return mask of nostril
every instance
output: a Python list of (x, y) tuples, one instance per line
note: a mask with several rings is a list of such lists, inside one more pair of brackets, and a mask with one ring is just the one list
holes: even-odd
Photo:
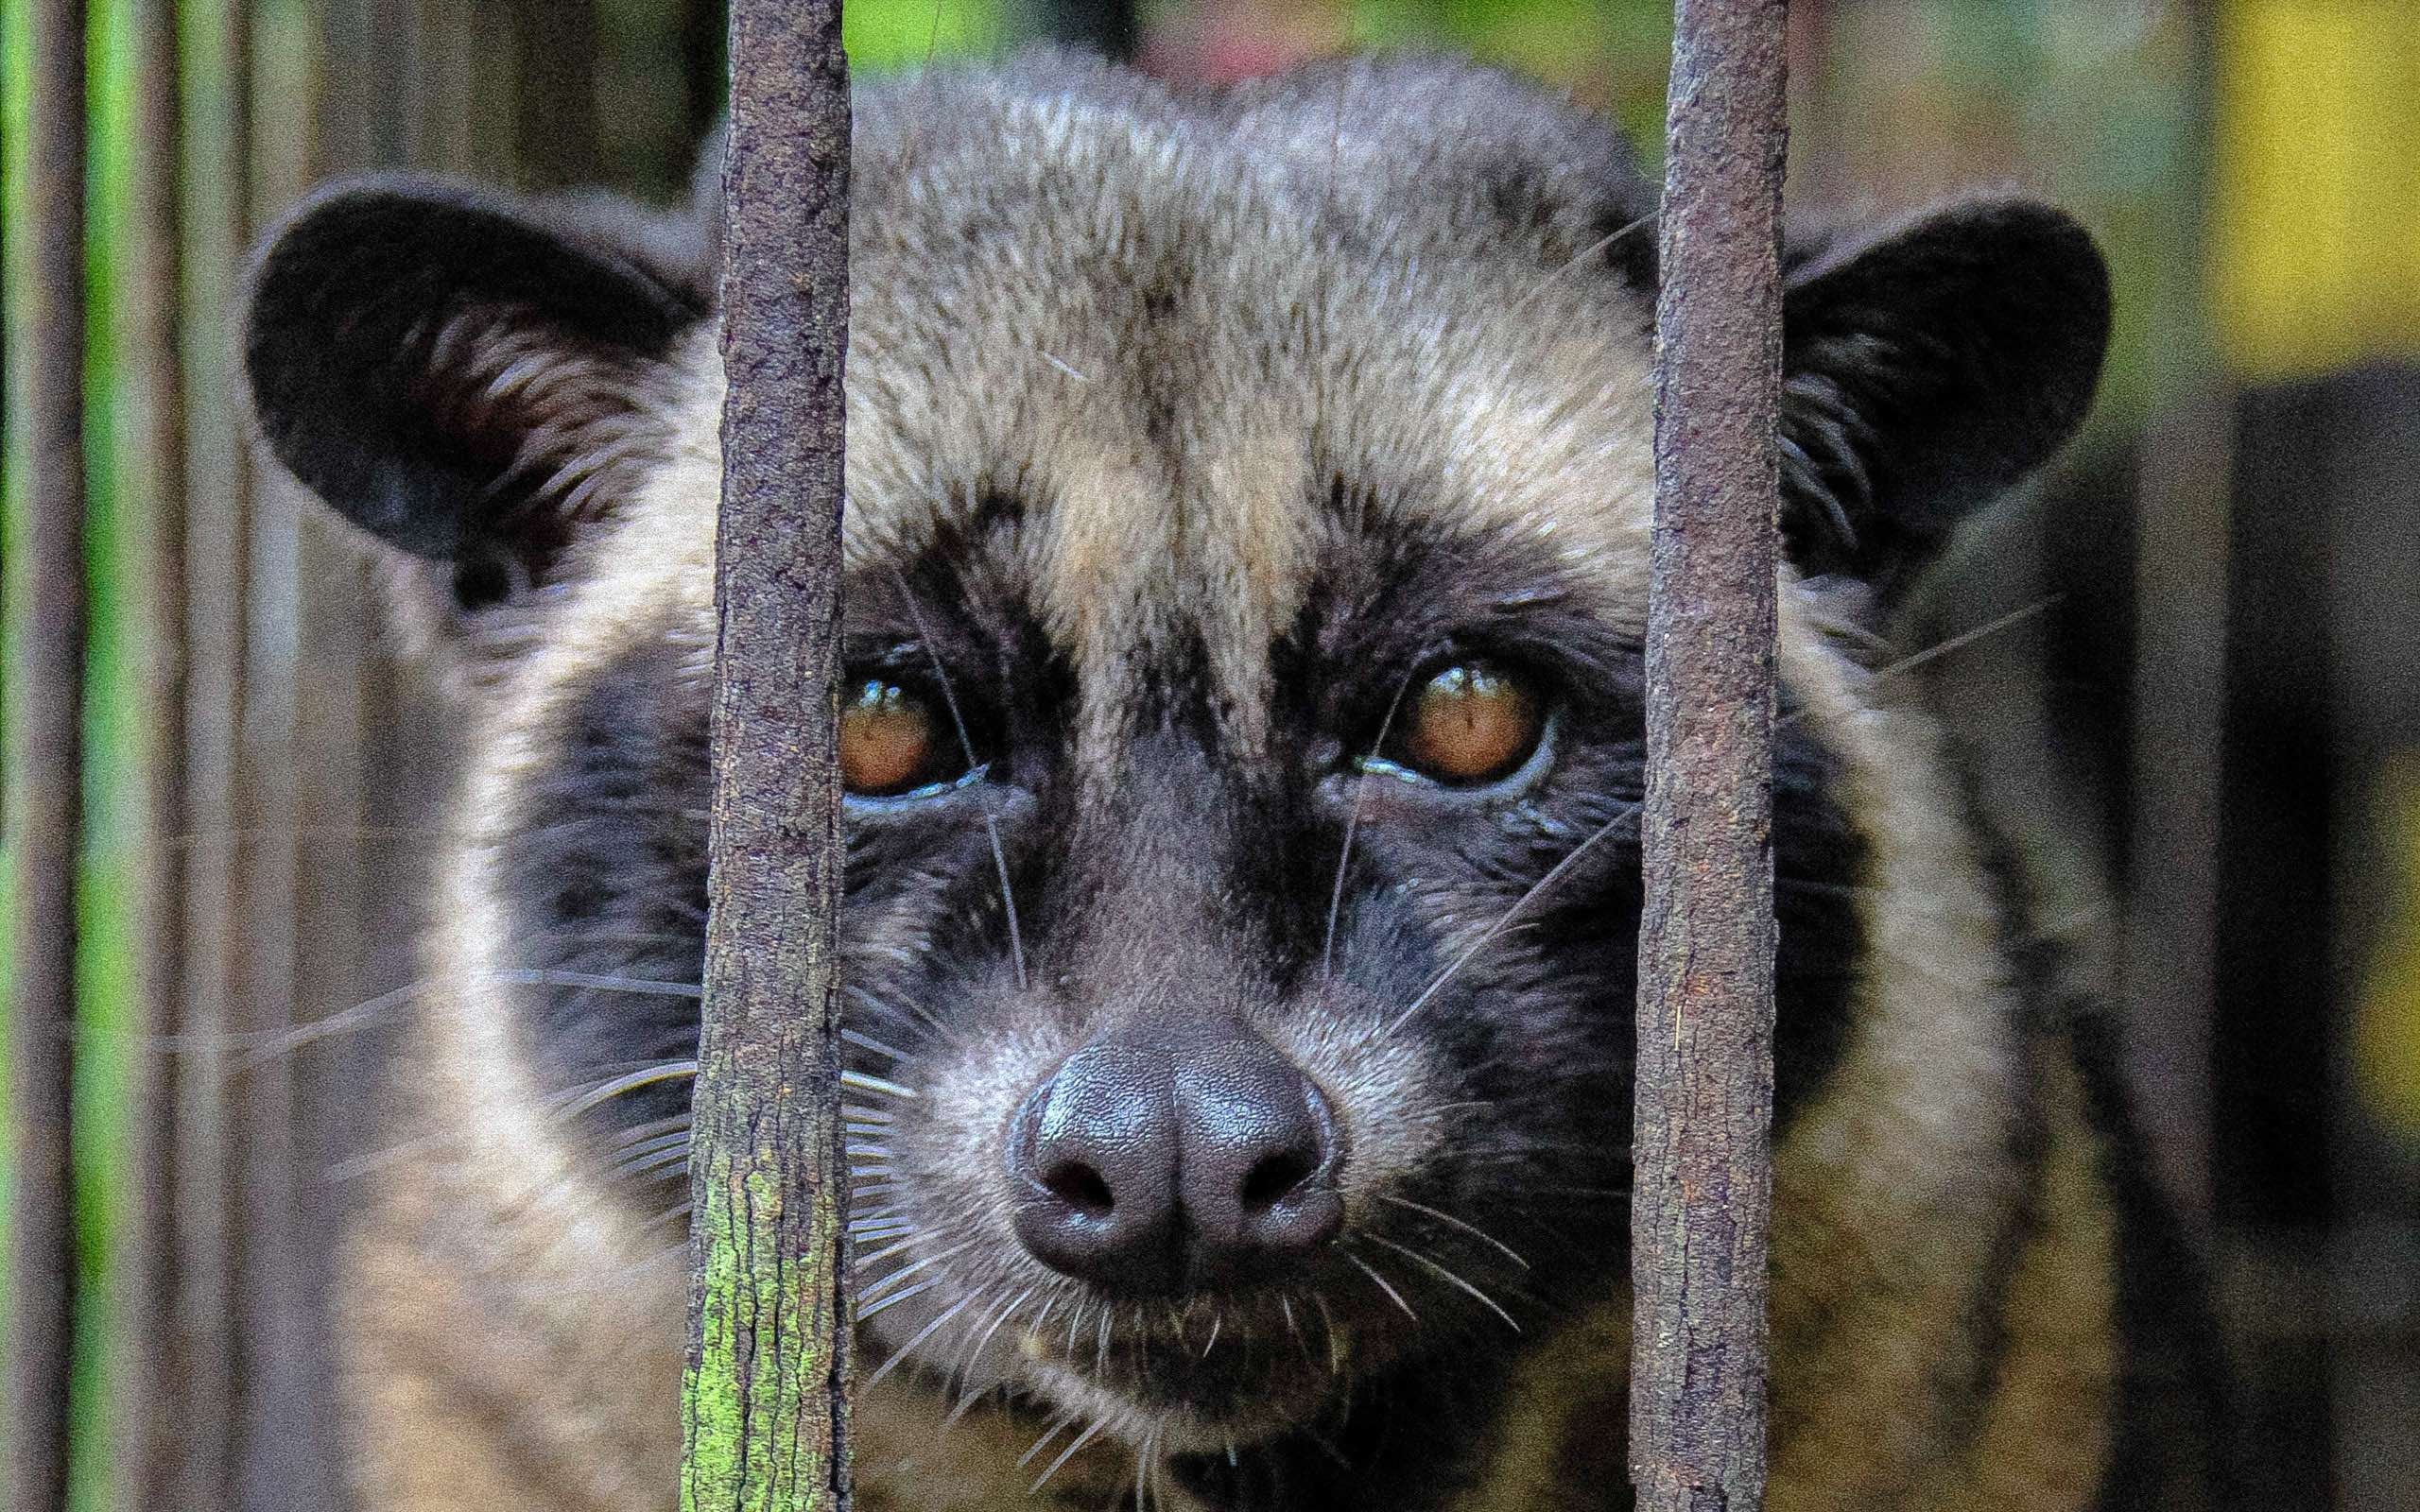
[(1014, 1227), (1028, 1254), (1063, 1274), (1118, 1292), (1156, 1293), (1174, 1285), (1181, 1245), (1176, 1198), (1178, 1146), (1169, 1057), (1150, 1047), (1100, 1043), (1074, 1053), (1012, 1115), (1006, 1150)]
[(1029, 1255), (1056, 1271), (1122, 1296), (1166, 1296), (1189, 1288), (1278, 1281), (1336, 1239), (1344, 1222), (1342, 1131), (1321, 1089), (1290, 1059), (1256, 1035), (1233, 1025), (1231, 1035), (1198, 1034), (1178, 1043), (1106, 1040), (1075, 1051), (1011, 1115), (1005, 1149), (1015, 1231)]
[(1098, 1170), (1083, 1162), (1068, 1161), (1054, 1167), (1044, 1175), (1043, 1184), (1052, 1194), (1086, 1217), (1098, 1218), (1109, 1216), (1115, 1207), (1115, 1195), (1106, 1179)]
[(1342, 1226), (1343, 1199), (1339, 1186), (1345, 1155), (1334, 1113), (1320, 1087), (1290, 1060), (1255, 1035), (1194, 1051), (1178, 1064), (1177, 1088), (1183, 1143), (1177, 1184), (1190, 1243), (1189, 1272), (1201, 1284), (1264, 1283), (1282, 1280), (1336, 1238)]
[(1253, 1215), (1264, 1212), (1305, 1183), (1316, 1171), (1316, 1162), (1305, 1151), (1287, 1150), (1265, 1158), (1253, 1166), (1247, 1174), (1239, 1194), (1244, 1213)]

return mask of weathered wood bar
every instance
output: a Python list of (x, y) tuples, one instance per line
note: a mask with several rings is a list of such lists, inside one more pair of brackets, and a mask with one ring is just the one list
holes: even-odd
[(13, 324), (27, 347), (16, 390), (26, 404), (27, 474), (23, 481), (22, 565), (10, 564), (12, 662), (8, 674), (6, 825), (13, 860), (7, 1022), (10, 1066), (7, 1098), (9, 1251), (0, 1366), (6, 1376), (0, 1416), (7, 1450), (0, 1502), (14, 1512), (58, 1512), (67, 1504), (72, 1349), (78, 1315), (71, 1123), (78, 940), (78, 875), (83, 844), (82, 718), (86, 652), (84, 436), (86, 113), (86, 7), (72, 0), (42, 0), (32, 7), (26, 201), (33, 218), (26, 307)]
[(1647, 642), (1647, 793), (1642, 833), (1646, 907), (1641, 920), (1633, 1211), (1634, 1325), (1630, 1457), (1641, 1512), (1736, 1512), (1761, 1504), (1765, 1460), (1774, 946), (1771, 798), (1776, 642), (1777, 419), (1781, 368), (1779, 232), (1785, 131), (1785, 0), (1680, 0), (1671, 69), (1657, 317), (1655, 439), (1657, 479)]
[(684, 1391), (682, 1508), (838, 1509), (850, 1503), (847, 1388), (851, 1366), (843, 1252), (847, 1194), (841, 1130), (834, 918), (840, 885), (839, 784), (835, 760), (843, 442), (842, 363), (847, 341), (850, 105), (838, 1), (737, 0), (731, 17), (732, 102), (725, 202), (723, 481), (717, 554), (717, 634), (705, 995), (694, 1107), (691, 1333)]

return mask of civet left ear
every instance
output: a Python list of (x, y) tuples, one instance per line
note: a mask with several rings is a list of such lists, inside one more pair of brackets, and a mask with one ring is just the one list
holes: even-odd
[(1792, 273), (1785, 292), (1784, 527), (1788, 552), (1804, 572), (1854, 575), (1888, 593), (1929, 560), (1960, 520), (2044, 463), (2074, 432), (2090, 407), (2109, 335), (2112, 303), (2106, 267), (2088, 232), (2058, 209), (2019, 198), (1966, 200), (1824, 250)]
[(680, 335), (707, 316), (704, 295), (649, 262), (607, 205), (540, 205), (432, 180), (398, 176), (339, 183), (306, 201), (267, 238), (252, 273), (245, 314), (245, 356), (254, 417), (271, 453), (332, 508), (397, 552), (440, 568), (457, 616), (470, 616), (555, 580), (567, 547), (613, 507), (618, 469), (641, 444), (651, 399), (647, 384)]

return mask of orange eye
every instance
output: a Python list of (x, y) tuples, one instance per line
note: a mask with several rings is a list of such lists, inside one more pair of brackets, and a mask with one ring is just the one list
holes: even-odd
[(1483, 663), (1466, 662), (1443, 668), (1413, 693), (1402, 717), (1401, 749), (1406, 765), (1437, 782), (1454, 784), (1478, 783), (1504, 777), (1534, 751), (1545, 725), (1536, 698), (1512, 676)]
[(896, 684), (874, 677), (843, 691), (838, 724), (838, 765), (847, 792), (867, 797), (894, 796), (932, 782), (937, 754), (935, 722), (925, 698)]

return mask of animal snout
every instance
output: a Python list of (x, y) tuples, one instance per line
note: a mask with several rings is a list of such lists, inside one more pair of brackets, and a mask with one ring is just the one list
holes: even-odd
[(1344, 1153), (1336, 1120), (1317, 1084), (1266, 1040), (1241, 1026), (1180, 1040), (1135, 1039), (1093, 1043), (1074, 1053), (1021, 1106), (1010, 1130), (1007, 1157), (1018, 1235), (1033, 1256), (1059, 1271), (1119, 1295), (1158, 1296), (1279, 1279), (1335, 1238), (1343, 1221), (1338, 1179)]

